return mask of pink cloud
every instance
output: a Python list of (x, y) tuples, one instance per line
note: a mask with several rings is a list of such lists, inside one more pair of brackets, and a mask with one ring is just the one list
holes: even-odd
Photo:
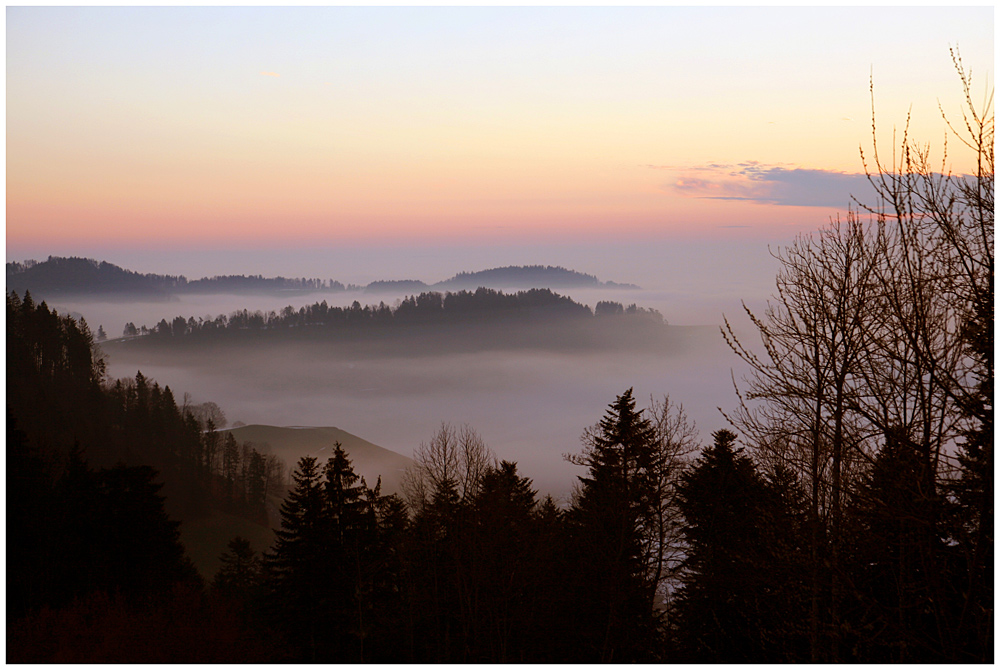
[(832, 207), (846, 207), (851, 201), (852, 196), (864, 199), (872, 193), (866, 175), (833, 171), (768, 165), (755, 161), (747, 161), (736, 164), (712, 164), (678, 169), (682, 174), (663, 189), (688, 197), (745, 201), (782, 206)]

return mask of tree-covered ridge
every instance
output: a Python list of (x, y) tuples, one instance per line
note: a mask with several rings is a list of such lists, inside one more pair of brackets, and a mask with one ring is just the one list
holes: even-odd
[(600, 282), (596, 276), (578, 272), (559, 266), (528, 265), (530, 266), (509, 266), (473, 272), (461, 272), (449, 279), (436, 283), (433, 288), (452, 289), (470, 289), (481, 286), (489, 287), (548, 288), (620, 288), (634, 289), (639, 287), (629, 284), (620, 284), (613, 282)]
[(361, 287), (351, 284), (346, 285), (334, 279), (287, 278), (280, 276), (269, 278), (258, 275), (226, 275), (209, 277), (188, 281), (182, 285), (178, 293), (234, 293), (263, 294), (277, 292), (329, 292), (356, 291)]
[(7, 290), (22, 294), (26, 291), (33, 291), (37, 295), (72, 294), (97, 294), (116, 293), (166, 296), (183, 288), (188, 281), (182, 276), (177, 276), (137, 273), (106, 262), (86, 258), (72, 257), (67, 258), (50, 256), (46, 261), (38, 262), (30, 260), (23, 263), (11, 262), (6, 263), (6, 276)]
[(350, 283), (346, 284), (331, 278), (307, 278), (265, 277), (261, 275), (223, 275), (191, 280), (182, 275), (166, 275), (137, 273), (107, 262), (87, 258), (51, 256), (45, 261), (8, 262), (6, 266), (7, 290), (21, 293), (31, 291), (38, 295), (126, 295), (152, 297), (187, 294), (247, 294), (339, 292), (350, 291), (373, 293), (396, 292), (421, 292), (428, 289), (474, 289), (479, 286), (493, 287), (549, 288), (597, 287), (627, 289), (639, 288), (633, 285), (598, 281), (596, 277), (559, 267), (545, 266), (511, 266), (475, 272), (463, 272), (436, 284), (428, 284), (420, 280), (378, 280), (363, 286)]
[(57, 295), (85, 294), (92, 295), (115, 294), (164, 297), (169, 295), (191, 293), (248, 293), (252, 294), (293, 291), (304, 292), (339, 292), (347, 290), (361, 290), (359, 286), (342, 283), (333, 279), (286, 278), (282, 277), (267, 278), (260, 275), (228, 275), (189, 280), (183, 275), (144, 274), (125, 269), (110, 263), (87, 258), (51, 256), (45, 261), (8, 262), (6, 266), (7, 290), (22, 293), (32, 290), (37, 295)]
[(151, 327), (126, 324), (123, 336), (149, 335), (156, 338), (207, 337), (251, 331), (268, 331), (272, 333), (321, 333), (386, 331), (419, 324), (444, 326), (468, 323), (519, 323), (528, 324), (545, 320), (575, 320), (606, 316), (627, 316), (642, 317), (652, 323), (663, 324), (662, 315), (656, 310), (606, 301), (598, 303), (595, 311), (584, 305), (546, 289), (534, 289), (505, 294), (501, 291), (481, 287), (474, 292), (464, 291), (443, 293), (427, 292), (405, 298), (391, 307), (381, 301), (378, 305), (361, 305), (358, 300), (348, 307), (330, 306), (325, 300), (295, 309), (289, 306), (278, 312), (240, 310), (211, 319), (177, 316), (171, 321), (163, 320)]

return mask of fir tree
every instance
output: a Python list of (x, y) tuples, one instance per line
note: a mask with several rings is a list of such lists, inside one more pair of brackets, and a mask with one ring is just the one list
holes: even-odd
[(265, 557), (272, 599), (271, 610), (279, 627), (285, 630), (291, 643), (299, 648), (305, 660), (315, 662), (317, 658), (317, 647), (325, 633), (320, 593), (327, 575), (323, 559), (323, 529), (326, 506), (321, 472), (316, 458), (307, 456), (300, 459), (297, 468), (293, 473), (294, 488), (288, 495), (281, 508), (281, 528), (276, 531), (276, 541), (272, 552)]
[(215, 591), (230, 599), (242, 601), (250, 600), (261, 583), (262, 569), (261, 561), (247, 539), (237, 536), (228, 543), (228, 550), (221, 555), (220, 559), (222, 564), (213, 581), (212, 586)]
[(365, 639), (370, 632), (371, 610), (372, 571), (370, 567), (373, 562), (371, 551), (375, 544), (376, 523), (372, 499), (364, 482), (356, 473), (341, 444), (337, 442), (334, 446), (334, 451), (325, 468), (324, 492), (326, 501), (324, 552), (323, 560), (327, 568), (324, 593), (328, 606), (326, 641), (332, 648), (338, 662), (361, 662), (365, 654)]
[(766, 627), (763, 615), (768, 605), (767, 581), (776, 578), (769, 574), (768, 524), (774, 519), (773, 496), (751, 460), (735, 447), (736, 434), (720, 429), (713, 434), (714, 441), (690, 471), (683, 476), (679, 492), (681, 509), (686, 520), (685, 533), (688, 548), (684, 566), (683, 583), (676, 601), (681, 646), (688, 662), (735, 663), (759, 663), (771, 660), (764, 632)]
[(586, 593), (578, 605), (581, 661), (630, 662), (649, 660), (656, 646), (657, 616), (652, 609), (654, 582), (646, 572), (643, 525), (652, 518), (658, 498), (653, 474), (656, 456), (656, 437), (652, 424), (637, 411), (630, 389), (616, 399), (600, 423), (589, 449), (571, 461), (588, 466), (588, 474), (580, 477), (581, 489), (569, 516), (581, 584)]

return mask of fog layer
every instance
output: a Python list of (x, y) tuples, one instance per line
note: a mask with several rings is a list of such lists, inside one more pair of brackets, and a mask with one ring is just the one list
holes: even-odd
[(274, 343), (250, 346), (208, 347), (193, 351), (143, 350), (109, 346), (109, 374), (115, 377), (134, 375), (138, 370), (173, 389), (178, 398), (187, 391), (195, 401), (214, 400), (224, 409), (230, 421), (276, 425), (335, 426), (408, 457), (419, 443), (429, 439), (442, 421), (471, 424), (501, 458), (517, 461), (522, 472), (533, 478), (538, 489), (567, 498), (578, 470), (563, 460), (563, 454), (578, 452), (582, 429), (598, 421), (615, 397), (631, 386), (639, 399), (667, 394), (684, 405), (704, 436), (725, 424), (716, 407), (732, 396), (729, 368), (733, 361), (715, 327), (683, 328), (685, 345), (661, 353), (608, 351), (569, 354), (533, 350), (412, 356), (394, 355), (355, 355), (326, 343)]
[[(631, 274), (622, 258), (613, 270), (569, 264), (574, 269), (596, 273), (603, 279), (642, 284), (642, 290), (576, 289), (559, 292), (591, 307), (605, 299), (659, 310), (669, 324), (706, 325), (686, 335), (687, 346), (653, 353), (598, 351), (574, 354), (531, 351), (446, 354), (417, 357), (351, 357), (333, 347), (295, 347), (285, 344), (255, 349), (229, 347), (200, 353), (135, 352), (108, 344), (108, 372), (112, 377), (134, 376), (138, 370), (171, 387), (178, 399), (189, 392), (196, 402), (211, 400), (222, 406), (230, 420), (275, 425), (335, 426), (408, 457), (444, 421), (471, 424), (502, 458), (515, 460), (541, 491), (568, 496), (579, 469), (563, 461), (562, 454), (578, 452), (583, 429), (599, 420), (615, 397), (631, 386), (646, 405), (650, 396), (668, 394), (696, 421), (703, 440), (726, 423), (717, 408), (735, 406), (730, 370), (738, 364), (718, 333), (723, 314), (742, 325), (742, 298), (757, 311), (768, 291), (759, 264), (751, 270), (741, 264), (746, 258), (729, 249), (729, 253), (664, 254), (655, 269), (653, 253), (637, 255)], [(240, 309), (278, 311), (289, 305), (296, 308), (322, 300), (334, 305), (393, 303), (405, 295), (348, 292), (284, 296), (189, 295), (166, 302), (110, 302), (52, 299), (49, 305), (61, 312), (84, 316), (94, 331), (101, 325), (111, 339), (121, 335), (125, 322), (150, 326), (175, 316), (211, 318)], [(286, 276), (331, 276), (345, 282), (367, 280), (334, 272), (321, 273), (274, 268)], [(434, 281), (442, 278), (413, 265), (399, 276)], [(476, 268), (449, 264), (449, 271)], [(753, 264), (762, 261), (756, 249)], [(391, 273), (371, 277), (394, 278)]]

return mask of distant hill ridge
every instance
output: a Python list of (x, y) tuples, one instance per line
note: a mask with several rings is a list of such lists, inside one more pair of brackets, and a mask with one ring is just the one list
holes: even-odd
[(165, 297), (187, 282), (183, 276), (174, 276), (137, 273), (106, 262), (85, 258), (71, 257), (67, 258), (50, 256), (47, 261), (41, 262), (30, 260), (23, 263), (11, 262), (6, 263), (6, 290), (21, 292), (29, 290), (40, 296), (56, 294), (104, 294), (111, 293), (140, 294)]
[(162, 298), (178, 294), (206, 293), (229, 294), (257, 294), (359, 291), (372, 292), (412, 292), (435, 288), (446, 290), (474, 289), (479, 287), (496, 288), (599, 288), (638, 289), (635, 285), (599, 281), (596, 277), (557, 266), (510, 266), (473, 272), (461, 272), (450, 278), (435, 284), (428, 284), (420, 280), (378, 280), (364, 286), (342, 283), (333, 279), (317, 279), (231, 275), (189, 280), (183, 275), (144, 274), (125, 269), (110, 263), (87, 258), (50, 256), (46, 261), (7, 262), (6, 267), (6, 290), (21, 293), (29, 290), (38, 297), (62, 295), (127, 295)]
[(574, 271), (558, 266), (528, 265), (530, 266), (509, 266), (484, 270), (476, 272), (460, 272), (451, 278), (435, 284), (434, 288), (472, 289), (480, 286), (489, 287), (536, 288), (558, 288), (577, 287), (635, 289), (640, 287), (630, 284), (621, 284), (614, 282), (602, 282), (595, 276)]

